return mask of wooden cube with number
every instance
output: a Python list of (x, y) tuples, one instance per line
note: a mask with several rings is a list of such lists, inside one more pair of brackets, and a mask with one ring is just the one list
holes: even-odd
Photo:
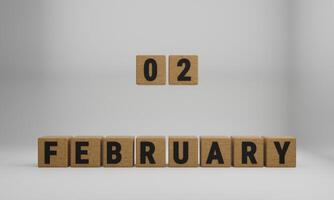
[(233, 136), (232, 138), (233, 154), (233, 166), (236, 167), (263, 167), (264, 165), (264, 140), (262, 137), (258, 136)]
[(169, 84), (174, 85), (197, 85), (198, 83), (198, 56), (196, 55), (173, 55), (169, 56)]
[(291, 136), (267, 136), (269, 137), (264, 137), (265, 145), (265, 166), (268, 167), (296, 167), (296, 138)]
[(76, 136), (71, 139), (71, 167), (100, 167), (102, 163), (102, 157), (101, 159), (102, 151), (102, 144), (102, 137), (98, 136)]
[(68, 167), (70, 163), (70, 142), (71, 136), (44, 136), (39, 138), (38, 139), (38, 167)]
[(136, 58), (136, 83), (139, 85), (165, 85), (166, 83), (166, 57), (163, 55), (137, 55)]

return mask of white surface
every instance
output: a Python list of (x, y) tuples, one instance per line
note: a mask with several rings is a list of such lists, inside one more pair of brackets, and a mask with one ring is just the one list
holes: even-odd
[(333, 199), (334, 195), (333, 187), (334, 183), (334, 163), (327, 159), (323, 159), (304, 151), (298, 151), (298, 168), (292, 168), (36, 168), (36, 162), (37, 152), (27, 149), (12, 151), (8, 149), (3, 149), (0, 153), (1, 160), (0, 171), (0, 199), (6, 200), (15, 199), (53, 200), (66, 199), (148, 199), (245, 199), (289, 199), (293, 200), (300, 199), (306, 200), (323, 199)]

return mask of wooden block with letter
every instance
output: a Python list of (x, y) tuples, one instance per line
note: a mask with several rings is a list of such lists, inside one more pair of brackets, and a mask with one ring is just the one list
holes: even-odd
[(103, 166), (106, 167), (133, 167), (134, 163), (134, 137), (130, 136), (108, 136), (104, 138), (103, 139), (103, 144), (102, 142), (103, 152)]
[(196, 136), (170, 136), (169, 139), (169, 166), (172, 167), (198, 167), (198, 137)]
[(196, 55), (173, 55), (169, 56), (169, 84), (174, 85), (197, 85), (198, 83), (198, 56)]
[(263, 167), (264, 165), (264, 140), (262, 137), (258, 136), (233, 136), (232, 138), (233, 154), (233, 166), (238, 167)]
[(101, 165), (102, 158), (101, 157), (101, 150), (102, 137), (100, 136), (76, 136), (71, 139), (71, 167), (100, 167)]
[(165, 137), (163, 136), (137, 136), (136, 141), (136, 166), (139, 167), (165, 167), (166, 163), (166, 158), (165, 153), (166, 155), (165, 142)]
[(296, 167), (296, 138), (291, 136), (267, 136), (269, 137), (264, 137), (265, 145), (265, 166), (268, 167)]
[(137, 55), (136, 58), (136, 83), (139, 85), (165, 85), (166, 83), (166, 57), (163, 55)]
[(200, 139), (200, 159), (200, 163), (202, 167), (230, 167), (232, 162), (231, 157), (231, 138), (227, 136), (201, 136)]
[(70, 142), (71, 136), (44, 136), (39, 138), (38, 139), (38, 167), (68, 167), (70, 163)]

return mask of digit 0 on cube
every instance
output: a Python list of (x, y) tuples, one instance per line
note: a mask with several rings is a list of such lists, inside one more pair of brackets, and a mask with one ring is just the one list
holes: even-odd
[(163, 55), (137, 55), (136, 58), (136, 84), (139, 85), (165, 85), (166, 83), (166, 57)]

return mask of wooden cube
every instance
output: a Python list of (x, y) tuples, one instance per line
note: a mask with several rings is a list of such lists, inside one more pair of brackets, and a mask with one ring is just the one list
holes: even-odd
[(137, 55), (136, 58), (136, 83), (139, 85), (165, 85), (166, 83), (166, 57), (163, 55)]
[(268, 167), (296, 167), (296, 138), (291, 136), (267, 136), (269, 137), (264, 137), (265, 147), (265, 166)]
[(234, 136), (233, 138), (232, 136), (233, 154), (233, 166), (238, 167), (263, 167), (264, 165), (264, 141), (262, 137), (258, 136)]
[(166, 154), (165, 143), (165, 137), (163, 136), (137, 136), (136, 141), (136, 166), (139, 167), (165, 167), (166, 163), (166, 159), (165, 154)]
[(100, 167), (102, 163), (101, 153), (102, 145), (102, 137), (98, 136), (76, 136), (71, 139), (71, 167)]
[(104, 138), (103, 139), (103, 145), (102, 143), (103, 151), (103, 166), (106, 167), (133, 167), (134, 163), (134, 137), (130, 136), (108, 136)]
[(200, 163), (202, 167), (230, 167), (232, 163), (231, 156), (231, 138), (227, 136), (201, 136), (200, 139), (200, 151), (201, 156)]
[(169, 166), (172, 167), (198, 167), (198, 140), (197, 136), (170, 136), (169, 139)]
[(198, 56), (196, 55), (173, 55), (169, 56), (169, 84), (174, 85), (197, 85), (198, 83)]
[(70, 142), (71, 136), (44, 136), (39, 138), (38, 139), (38, 167), (68, 167), (70, 163)]

